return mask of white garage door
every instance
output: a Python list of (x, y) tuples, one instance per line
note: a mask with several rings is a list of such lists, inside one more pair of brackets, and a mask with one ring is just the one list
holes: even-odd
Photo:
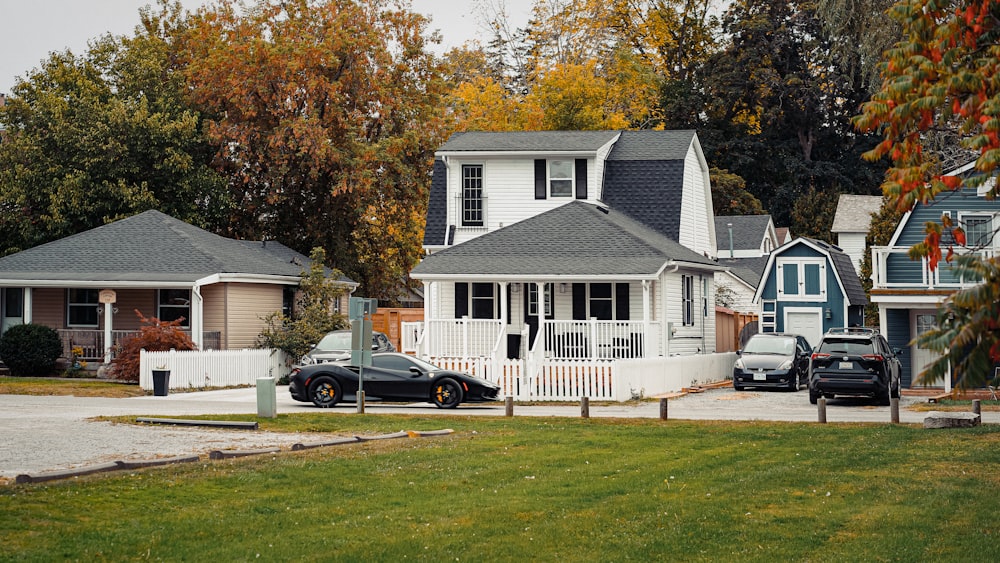
[(784, 332), (789, 333), (798, 334), (806, 338), (810, 345), (814, 347), (818, 345), (823, 333), (822, 322), (822, 309), (813, 309), (785, 309), (785, 313)]

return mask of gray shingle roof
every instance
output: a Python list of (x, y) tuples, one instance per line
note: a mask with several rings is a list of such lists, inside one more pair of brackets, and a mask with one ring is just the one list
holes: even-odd
[(669, 262), (676, 261), (714, 267), (713, 261), (690, 250), (619, 212), (579, 201), (574, 201), (546, 212), (425, 257), (410, 273), (415, 278), (428, 275), (567, 276), (595, 276), (652, 275)]
[(719, 256), (729, 256), (724, 252), (729, 250), (730, 246), (729, 229), (728, 224), (732, 223), (732, 242), (734, 250), (759, 250), (762, 242), (767, 233), (767, 227), (771, 219), (771, 215), (756, 215), (754, 216), (715, 216), (715, 226)]
[(439, 159), (435, 159), (429, 197), (429, 202), (426, 214), (426, 221), (423, 245), (428, 246), (437, 246), (445, 244), (445, 240), (447, 232), (447, 169), (445, 163)]
[(867, 233), (871, 222), (872, 214), (878, 212), (881, 206), (882, 196), (873, 196), (840, 194), (831, 232), (837, 233), (842, 232)]
[(499, 152), (520, 151), (547, 152), (561, 151), (593, 152), (608, 143), (618, 135), (619, 131), (518, 131), (514, 132), (461, 132), (453, 134), (437, 151), (441, 152), (462, 151)]
[(133, 216), (8, 256), (0, 258), (0, 279), (17, 280), (169, 282), (191, 282), (212, 274), (299, 276), (308, 266), (309, 258), (277, 242), (241, 241), (218, 236), (155, 210), (151, 210)]
[(731, 273), (745, 282), (755, 289), (757, 288), (765, 270), (769, 256), (765, 255), (766, 256), (738, 258), (719, 258), (719, 265), (728, 267)]
[(838, 247), (821, 240), (803, 237), (801, 238), (828, 252), (846, 293), (848, 305), (866, 305), (868, 300), (859, 278), (849, 256)]
[(693, 141), (695, 134), (694, 130), (669, 130), (663, 131), (642, 130), (638, 131), (623, 131), (607, 159), (620, 161), (627, 160), (651, 160), (655, 161), (672, 160), (684, 160)]

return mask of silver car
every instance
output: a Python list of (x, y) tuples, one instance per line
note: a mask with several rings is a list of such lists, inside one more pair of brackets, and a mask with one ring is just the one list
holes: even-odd
[[(329, 332), (315, 345), (311, 351), (301, 358), (300, 364), (305, 365), (319, 364), (329, 362), (342, 362), (351, 360), (352, 338), (352, 329)], [(385, 334), (373, 330), (372, 335), (372, 353), (397, 351), (394, 346)]]

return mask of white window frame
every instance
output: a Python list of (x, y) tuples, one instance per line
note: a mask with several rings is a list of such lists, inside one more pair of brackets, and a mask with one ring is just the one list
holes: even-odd
[[(98, 298), (99, 290), (90, 288), (68, 288), (66, 295), (66, 327), (95, 327), (99, 326), (100, 320), (99, 316), (96, 312), (96, 310), (100, 305)], [(76, 307), (93, 307), (95, 311), (95, 322), (92, 324), (71, 323), (72, 316), (70, 313), (71, 309)], [(71, 297), (75, 291), (93, 292), (94, 301), (81, 302), (71, 301)]]
[(972, 239), (969, 235), (968, 224), (968, 219), (985, 219), (989, 221), (989, 228), (987, 236), (988, 240), (987, 243), (982, 245), (983, 248), (993, 248), (996, 244), (996, 230), (997, 226), (995, 221), (996, 215), (988, 212), (960, 212), (958, 218), (959, 223), (966, 235), (966, 246), (970, 248), (977, 248), (981, 246), (977, 243), (973, 243)]
[[(547, 186), (550, 198), (570, 198), (574, 197), (575, 181), (575, 159), (550, 159), (546, 161), (547, 179)], [(557, 176), (554, 172), (553, 165), (557, 163), (566, 163), (569, 168), (569, 176)], [(555, 181), (563, 182), (568, 181), (568, 190), (564, 193), (556, 193), (552, 186)]]
[[(476, 163), (460, 164), (461, 177), (459, 189), (460, 191), (459, 224), (464, 227), (486, 227), (486, 221), (485, 171), (485, 165)], [(479, 168), (479, 189), (478, 200), (480, 208), (478, 212), (478, 219), (471, 219), (467, 216), (469, 211), (474, 211), (467, 208), (467, 203), (473, 200), (467, 196), (466, 175), (466, 169)]]
[[(776, 274), (775, 281), (778, 301), (826, 302), (828, 289), (827, 284), (826, 259), (821, 257), (817, 258), (796, 257), (792, 258), (777, 259), (775, 266)], [(811, 295), (805, 293), (805, 277), (806, 265), (819, 265), (819, 294)], [(798, 291), (794, 293), (785, 293), (784, 272), (789, 267), (797, 269)]]

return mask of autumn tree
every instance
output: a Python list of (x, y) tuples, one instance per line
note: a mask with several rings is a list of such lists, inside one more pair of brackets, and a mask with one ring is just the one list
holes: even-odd
[(192, 103), (212, 119), (206, 133), (218, 150), (215, 161), (228, 179), (228, 193), (233, 201), (229, 236), (253, 239), (275, 238), (302, 252), (319, 245), (326, 249), (332, 264), (360, 283), (366, 294), (391, 303), (401, 292), (406, 275), (418, 259), (434, 149), (444, 140), (443, 67), (427, 48), (426, 19), (394, 0), (291, 0), (279, 3), (260, 0), (241, 11), (234, 0), (225, 0), (197, 10), (174, 35), (178, 65), (187, 80)]
[(740, 177), (725, 170), (710, 168), (710, 176), (712, 188), (713, 211), (716, 216), (745, 215), (762, 215), (766, 213), (759, 200), (747, 191), (745, 181)]
[[(894, 5), (889, 14), (903, 27), (903, 39), (887, 52), (882, 68), (883, 84), (854, 122), (861, 131), (879, 131), (883, 141), (865, 155), (873, 161), (887, 156), (892, 164), (881, 187), (901, 212), (910, 209), (918, 202), (929, 202), (961, 188), (979, 186), (996, 175), (1000, 159), (1000, 84), (995, 79), (1000, 73), (1000, 4), (990, 0), (966, 0), (944, 3), (927, 0), (903, 0)], [(917, 343), (942, 355), (919, 376), (918, 381), (928, 383), (950, 371), (959, 388), (982, 386), (992, 375), (992, 367), (1000, 361), (1000, 276), (997, 259), (968, 254), (957, 258), (956, 275), (983, 283), (951, 294), (939, 308), (939, 327), (918, 337)], [(959, 145), (975, 155), (975, 169), (967, 176), (948, 175), (940, 155), (925, 149), (925, 141), (938, 130), (955, 131)], [(948, 228), (957, 245), (963, 246), (966, 238), (960, 226), (949, 224), (943, 216), (941, 223), (928, 223), (925, 241), (911, 249), (911, 258), (924, 257), (934, 269), (942, 258), (942, 233)], [(995, 198), (998, 192), (995, 184), (986, 197)]]
[(80, 56), (67, 51), (52, 54), (15, 86), (0, 113), (0, 121), (6, 128), (6, 140), (0, 147), (0, 254), (11, 253), (154, 208), (204, 228), (215, 228), (221, 219), (216, 212), (227, 208), (223, 182), (210, 166), (214, 151), (202, 136), (203, 117), (183, 104), (184, 81), (169, 65), (168, 45), (154, 33), (139, 29), (134, 37), (100, 37)]

